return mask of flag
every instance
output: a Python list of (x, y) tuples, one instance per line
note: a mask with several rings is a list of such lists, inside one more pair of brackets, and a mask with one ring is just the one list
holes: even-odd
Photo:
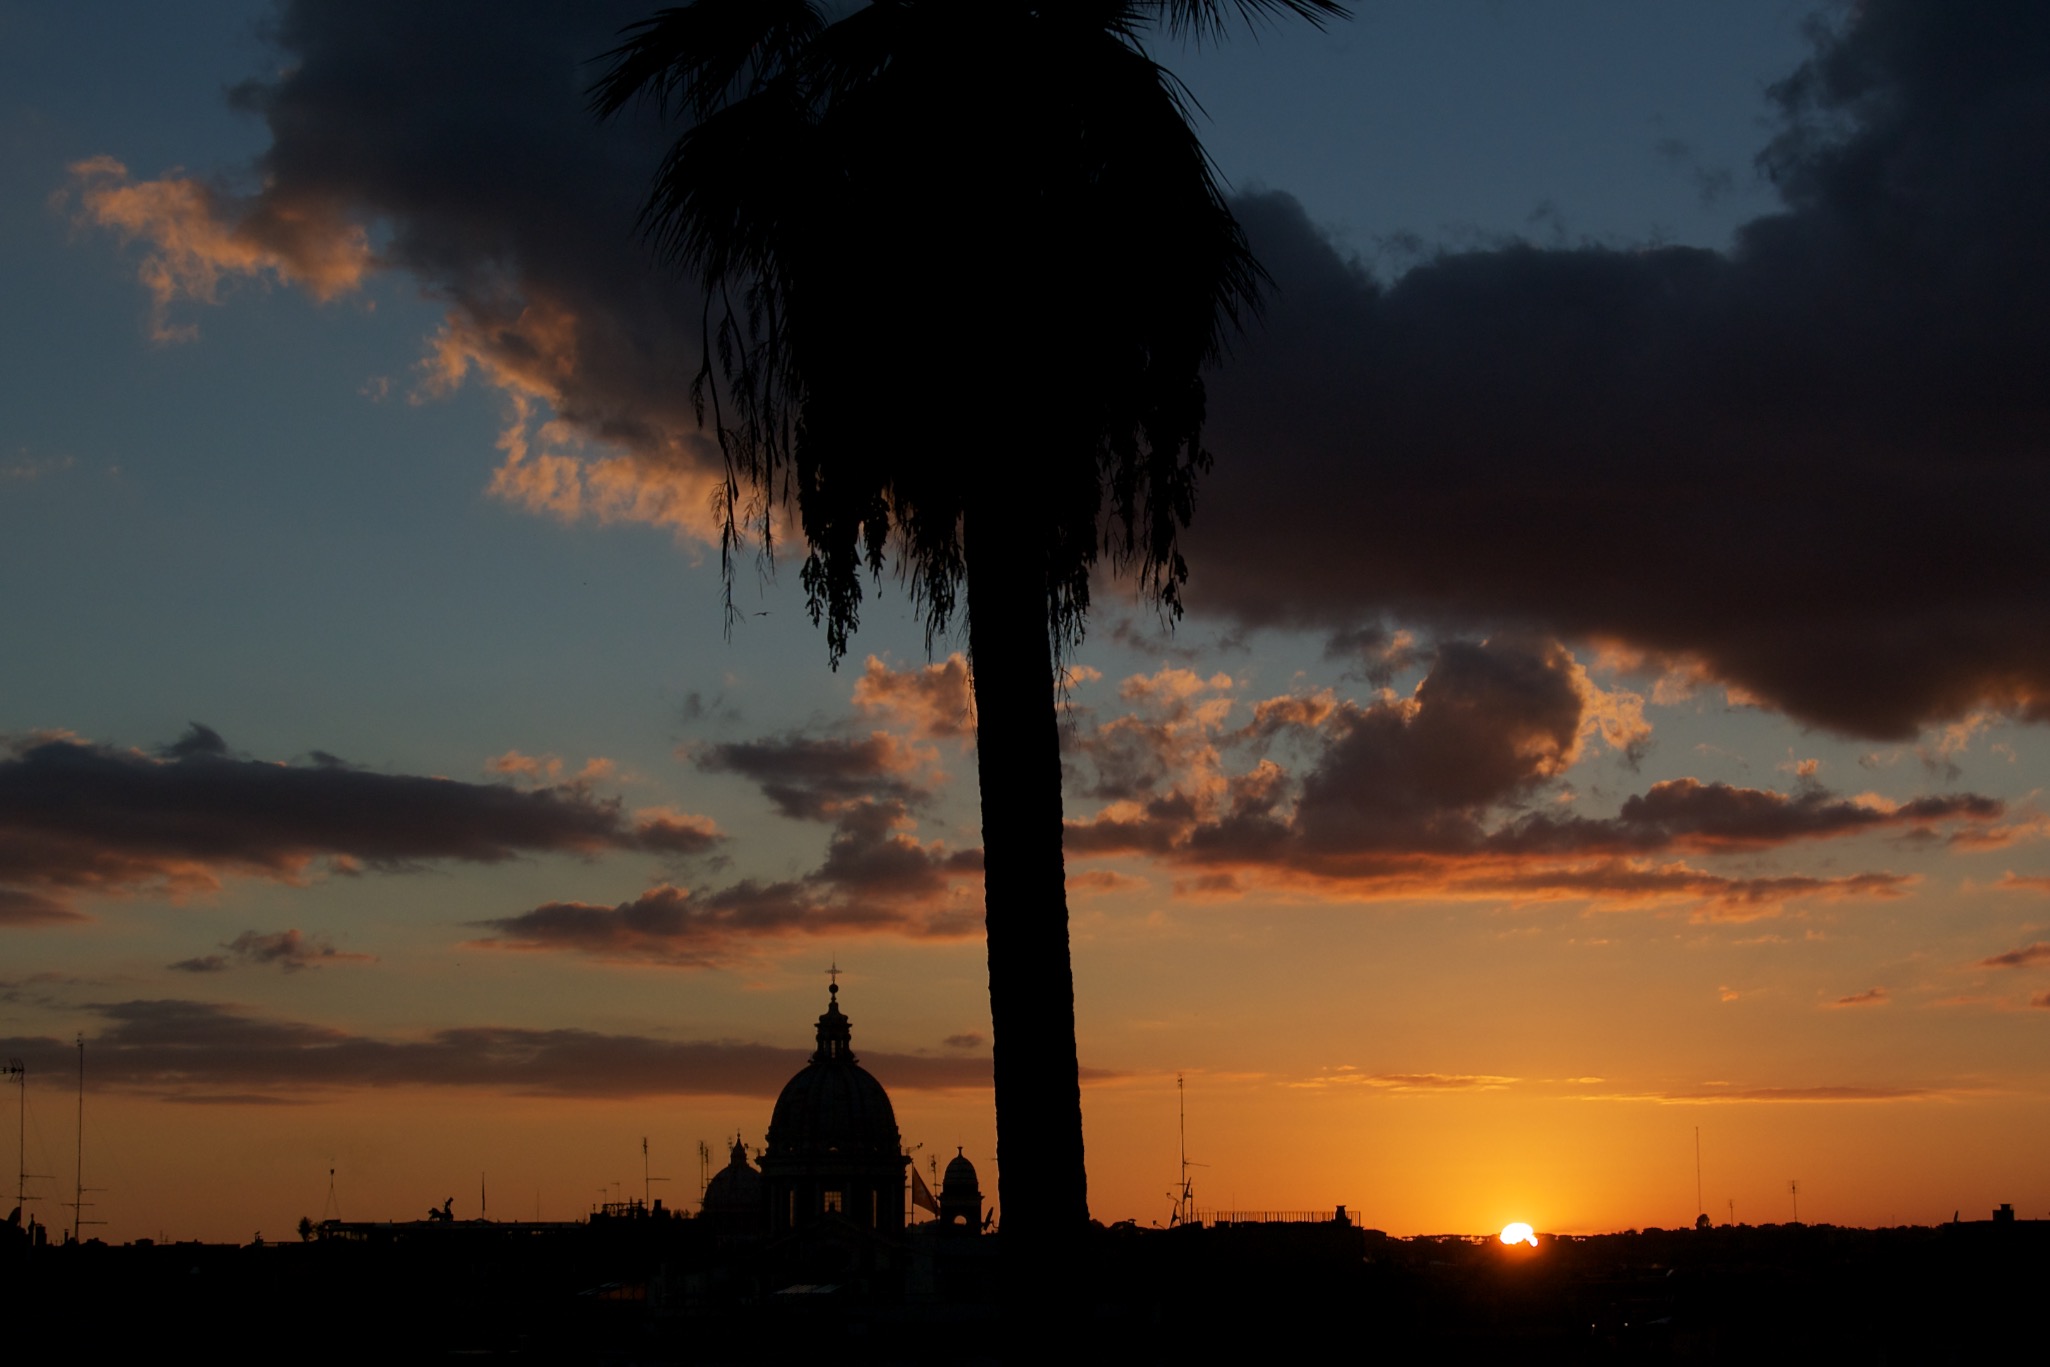
[(914, 1207), (923, 1207), (937, 1216), (939, 1213), (939, 1205), (922, 1177), (918, 1174), (914, 1165), (910, 1170), (911, 1182), (911, 1200)]

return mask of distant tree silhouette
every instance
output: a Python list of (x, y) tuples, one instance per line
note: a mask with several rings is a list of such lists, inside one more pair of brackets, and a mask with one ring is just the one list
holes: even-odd
[(1204, 367), (1255, 301), (1261, 274), (1223, 200), (1178, 81), (1148, 55), (1145, 35), (1221, 37), (1229, 20), (1344, 16), (1334, 0), (877, 0), (842, 13), (806, 0), (697, 0), (628, 29), (592, 99), (606, 117), (643, 95), (685, 122), (651, 188), (643, 224), (662, 255), (695, 278), (707, 294), (704, 359), (691, 393), (726, 457), (723, 557), (728, 581), (750, 538), (766, 558), (790, 512), (807, 547), (800, 578), (836, 666), (858, 621), (864, 580), (894, 565), (923, 611), (929, 649), (965, 604), (977, 726), (1001, 1203), (1008, 1261), (1050, 1268), (1088, 1224), (1064, 877), (1056, 683), (1059, 661), (1079, 641), (1098, 558), (1135, 575), (1172, 619), (1187, 572), (1177, 546), (1203, 469)]
[(296, 1227), (297, 1232), (302, 1242), (311, 1242), (315, 1232), (315, 1225), (309, 1216), (302, 1216)]

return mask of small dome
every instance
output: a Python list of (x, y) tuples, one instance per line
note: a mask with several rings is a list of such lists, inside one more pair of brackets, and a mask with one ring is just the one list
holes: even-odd
[(707, 1184), (700, 1208), (708, 1214), (749, 1213), (759, 1212), (765, 1208), (766, 1190), (761, 1173), (749, 1164), (745, 1146), (737, 1138), (731, 1149), (728, 1166), (713, 1176)]
[(976, 1170), (963, 1151), (957, 1147), (957, 1155), (946, 1167), (939, 1196), (937, 1213), (941, 1222), (948, 1226), (964, 1226), (973, 1233), (982, 1227), (982, 1196), (979, 1190)]
[(767, 1159), (882, 1157), (901, 1159), (900, 1139), (892, 1105), (883, 1086), (859, 1064), (851, 1049), (851, 1021), (838, 1010), (836, 984), (826, 1012), (818, 1019), (816, 1051), (804, 1069), (788, 1082), (775, 1103), (767, 1138)]
[(948, 1163), (942, 1181), (942, 1194), (950, 1194), (958, 1191), (964, 1195), (979, 1196), (978, 1176), (972, 1163), (961, 1150), (957, 1149), (957, 1157)]

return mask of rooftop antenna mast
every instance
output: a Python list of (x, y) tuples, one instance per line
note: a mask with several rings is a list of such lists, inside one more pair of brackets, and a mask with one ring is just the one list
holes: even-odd
[(1793, 1209), (1793, 1223), (1799, 1224), (1798, 1205), (1798, 1196), (1799, 1184), (1798, 1180), (1790, 1180), (1788, 1185)]
[(25, 1085), (26, 1067), (20, 1058), (9, 1058), (0, 1072), (0, 1076), (10, 1076), (16, 1079), (19, 1099), (18, 1116), (18, 1153), (17, 1206), (25, 1210), (26, 1197), (25, 1188)]
[(323, 1209), (323, 1220), (339, 1221), (341, 1217), (339, 1207), (335, 1181), (335, 1168), (331, 1166), (329, 1172), (329, 1182), (326, 1200)]
[(26, 1220), (28, 1202), (37, 1198), (30, 1197), (26, 1191), (26, 1181), (29, 1177), (46, 1178), (48, 1174), (27, 1174), (25, 1157), (26, 1093), (26, 1066), (20, 1058), (9, 1058), (4, 1066), (0, 1066), (0, 1076), (12, 1076), (16, 1081), (18, 1096), (18, 1139), (17, 1204)]
[(1697, 1220), (1705, 1215), (1705, 1206), (1703, 1194), (1700, 1140), (1700, 1128), (1697, 1124), (1695, 1128), (1695, 1149), (1697, 1185)]
[(92, 1204), (82, 1201), (86, 1191), (101, 1191), (105, 1189), (84, 1187), (82, 1178), (85, 1063), (85, 1043), (81, 1032), (76, 1037), (78, 1056), (78, 1091), (77, 1134), (75, 1158), (75, 1199), (70, 1204), (74, 1211), (72, 1242), (76, 1244), (81, 1242), (82, 1226), (89, 1224), (104, 1224), (105, 1221), (85, 1218), (82, 1212)]
[(649, 1143), (647, 1137), (643, 1136), (641, 1140), (641, 1149), (643, 1157), (644, 1185), (643, 1208), (652, 1209), (652, 1205), (650, 1197), (650, 1189), (652, 1181), (668, 1181), (670, 1178), (659, 1176), (653, 1177), (649, 1176)]
[(1178, 1144), (1180, 1164), (1180, 1184), (1169, 1226), (1194, 1223), (1197, 1219), (1190, 1168), (1205, 1165), (1191, 1162), (1186, 1156), (1186, 1115), (1184, 1074), (1177, 1072), (1178, 1113)]

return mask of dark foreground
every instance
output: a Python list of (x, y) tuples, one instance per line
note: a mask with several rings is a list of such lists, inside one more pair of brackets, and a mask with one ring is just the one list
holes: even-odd
[[(490, 1359), (635, 1363), (972, 1363), (1073, 1354), (1088, 1361), (1304, 1357), (1423, 1361), (1964, 1363), (1999, 1360), (2032, 1341), (2050, 1266), (2050, 1221), (1868, 1230), (1822, 1226), (1732, 1227), (1543, 1240), (1538, 1248), (1459, 1238), (1397, 1240), (1338, 1224), (1100, 1231), (1061, 1303), (1035, 1306), (1025, 1333), (1002, 1314), (1000, 1238), (907, 1238), (888, 1275), (780, 1285), (773, 1263), (709, 1241), (683, 1220), (616, 1224), (387, 1226), (387, 1237), (244, 1247), (194, 1244), (11, 1248), (0, 1257), (9, 1303), (95, 1359), (187, 1349), (297, 1361), (420, 1362)], [(1028, 1341), (1047, 1346), (1007, 1356), (1006, 1347)]]

